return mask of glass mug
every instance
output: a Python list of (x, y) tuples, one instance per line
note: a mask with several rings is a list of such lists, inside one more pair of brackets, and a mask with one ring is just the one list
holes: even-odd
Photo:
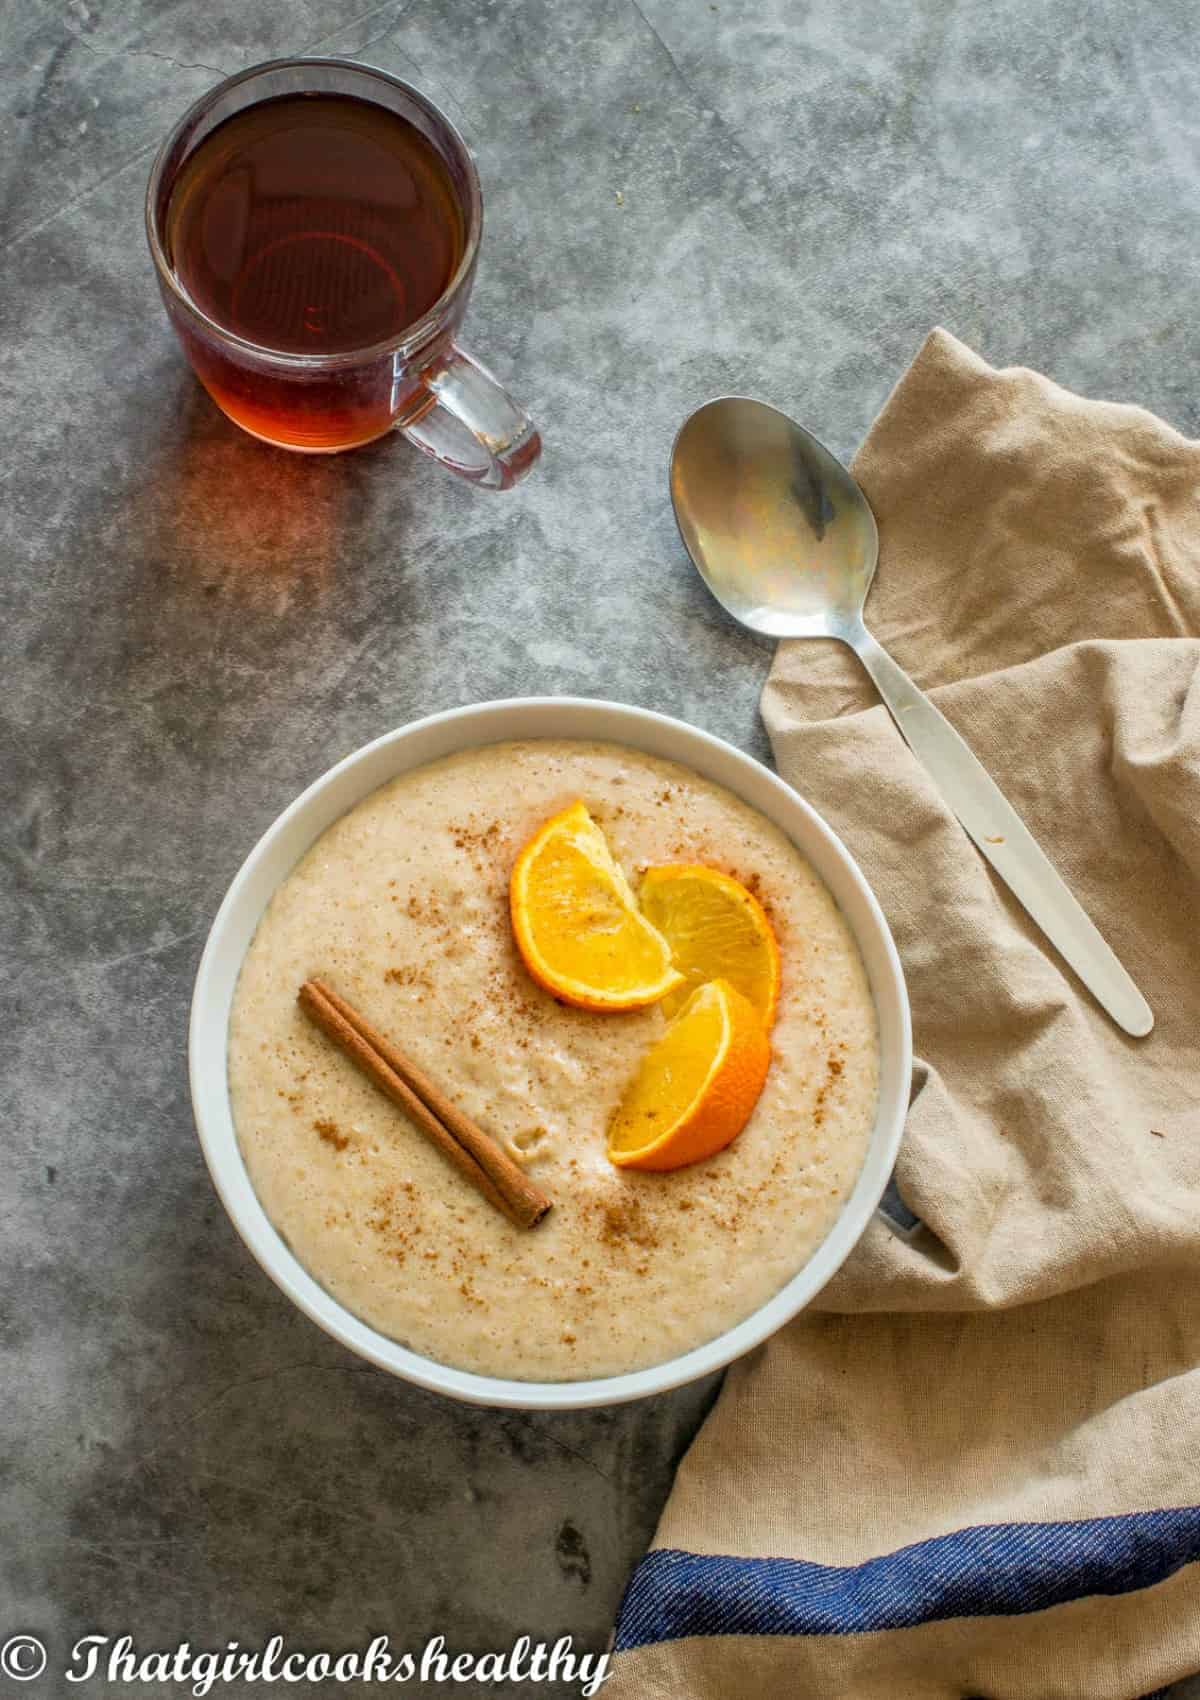
[(541, 451), (540, 437), (530, 418), (456, 340), (474, 279), (482, 226), (482, 197), (474, 161), (456, 127), (428, 98), (398, 77), (355, 61), (314, 57), (270, 61), (236, 74), (198, 99), (163, 142), (150, 175), (145, 206), (148, 239), (168, 316), (198, 377), (227, 416), (248, 433), (285, 449), (328, 453), (359, 446), (395, 429), (451, 470), (483, 489), (508, 489), (529, 471)]

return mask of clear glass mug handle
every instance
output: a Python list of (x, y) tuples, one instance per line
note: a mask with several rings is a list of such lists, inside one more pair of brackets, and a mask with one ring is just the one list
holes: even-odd
[(419, 374), (434, 403), (414, 420), (399, 426), (401, 433), (416, 446), (480, 489), (493, 490), (509, 489), (528, 473), (541, 453), (541, 437), (532, 421), (482, 365), (453, 343)]

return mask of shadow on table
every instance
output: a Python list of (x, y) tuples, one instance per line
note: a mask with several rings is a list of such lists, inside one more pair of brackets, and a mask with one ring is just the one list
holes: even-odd
[[(74, 530), (89, 541), (76, 567), (80, 595), (50, 641), (57, 680), (79, 673), (80, 684), (113, 727), (113, 756), (124, 789), (164, 796), (173, 786), (205, 792), (220, 779), (228, 802), (237, 771), (273, 771), (283, 742), (287, 772), (308, 775), (340, 734), (324, 722), (346, 717), (348, 743), (356, 740), (355, 705), (389, 631), (412, 629), (421, 613), (423, 583), (403, 544), (421, 484), (404, 476), (415, 451), (391, 438), (335, 457), (294, 454), (259, 443), (228, 422), (169, 348), (140, 399), (129, 395), (112, 426), (122, 451), (82, 496)], [(378, 476), (383, 457), (400, 457), (393, 474)]]
[(309, 455), (285, 451), (257, 441), (229, 422), (186, 370), (179, 373), (179, 430), (160, 446), (132, 510), (149, 566), (162, 580), (187, 576), (203, 590), (219, 589), (249, 607), (283, 613), (298, 599), (314, 602), (335, 592), (342, 572), (353, 568), (353, 545), (365, 500), (366, 475), (374, 462), (397, 447), (390, 438), (343, 455)]

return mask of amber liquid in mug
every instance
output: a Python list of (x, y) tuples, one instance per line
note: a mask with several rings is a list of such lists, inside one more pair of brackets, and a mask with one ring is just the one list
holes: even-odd
[[(187, 296), (211, 321), (260, 348), (283, 354), (346, 355), (401, 336), (438, 301), (458, 267), (465, 245), (464, 216), (445, 165), (419, 129), (397, 114), (361, 98), (317, 93), (274, 98), (233, 116), (212, 132), (186, 161), (171, 189), (164, 230), (167, 257)], [(399, 410), (388, 361), (297, 377), (279, 377), (185, 328), (192, 358), (214, 398), (239, 424), (266, 439), (312, 449), (349, 447), (378, 435), (391, 426)]]

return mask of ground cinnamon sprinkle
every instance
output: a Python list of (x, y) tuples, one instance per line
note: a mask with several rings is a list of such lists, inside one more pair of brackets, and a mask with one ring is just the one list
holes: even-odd
[(429, 985), (428, 977), (418, 968), (393, 966), (385, 970), (383, 978), (386, 983), (401, 985)]
[(340, 1130), (335, 1122), (327, 1119), (319, 1119), (314, 1121), (313, 1126), (321, 1139), (339, 1152), (345, 1150), (350, 1143), (350, 1138)]
[(653, 1250), (659, 1242), (653, 1227), (639, 1203), (633, 1197), (616, 1201), (600, 1200), (599, 1207), (601, 1222), (599, 1237), (603, 1243), (613, 1246), (631, 1245), (641, 1250)]
[(452, 825), (448, 828), (456, 848), (470, 852), (493, 852), (503, 829), (499, 821), (493, 820), (486, 828), (480, 829), (467, 824)]
[(813, 1115), (814, 1125), (821, 1126), (824, 1120), (826, 1101), (838, 1077), (842, 1074), (844, 1063), (832, 1048), (826, 1058), (826, 1077), (816, 1094)]
[(385, 1254), (401, 1265), (405, 1262), (409, 1251), (415, 1249), (414, 1241), (422, 1235), (421, 1225), (411, 1214), (411, 1205), (402, 1203), (397, 1196), (397, 1191), (403, 1192), (408, 1200), (415, 1198), (416, 1188), (412, 1181), (402, 1181), (395, 1187), (386, 1187), (375, 1195), (373, 1211), (366, 1217), (367, 1225), (386, 1242)]

